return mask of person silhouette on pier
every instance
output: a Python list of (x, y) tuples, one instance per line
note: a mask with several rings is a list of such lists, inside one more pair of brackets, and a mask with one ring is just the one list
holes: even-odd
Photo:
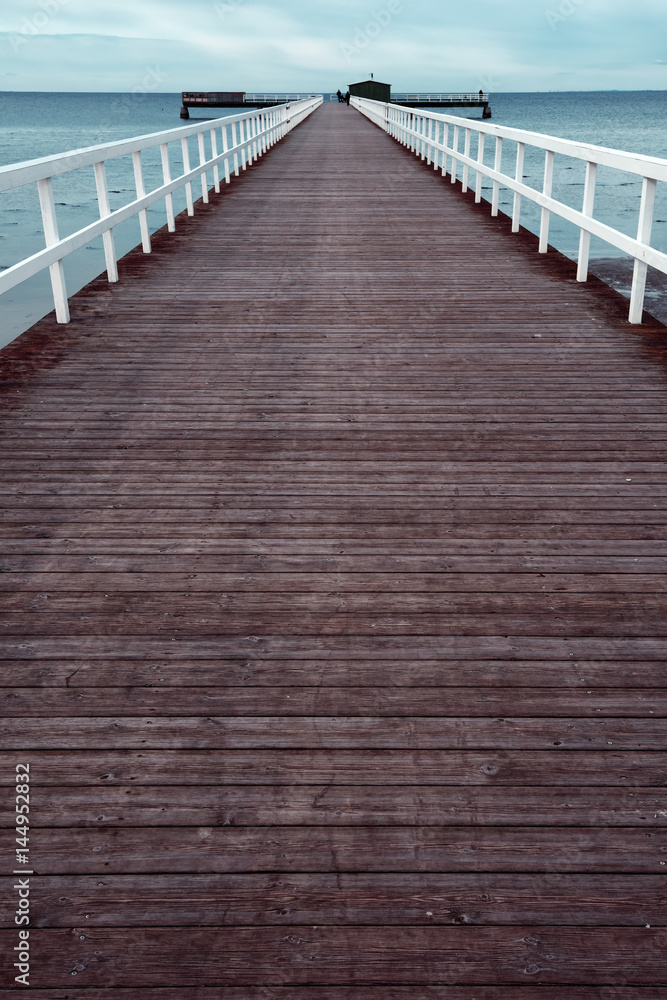
[(344, 96), (344, 100), (347, 106), (349, 106), (350, 102), (350, 94), (349, 89)]
[(337, 94), (338, 102), (341, 103), (345, 100), (342, 93), (340, 89), (338, 89)]

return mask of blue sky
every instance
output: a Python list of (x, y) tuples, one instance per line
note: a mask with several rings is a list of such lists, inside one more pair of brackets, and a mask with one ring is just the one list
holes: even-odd
[(203, 89), (328, 91), (370, 75), (393, 84), (395, 90), (516, 91), (633, 89), (667, 89), (667, 0), (489, 0), (429, 2), (422, 0), (379, 0), (372, 2), (285, 0), (280, 3), (230, 0), (3, 0), (0, 16), (0, 90), (130, 92), (136, 88), (162, 92)]

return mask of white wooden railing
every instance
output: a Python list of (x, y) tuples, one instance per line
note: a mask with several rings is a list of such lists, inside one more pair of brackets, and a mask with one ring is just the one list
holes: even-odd
[[(468, 190), (471, 169), (476, 172), (476, 201), (481, 202), (484, 177), (493, 181), (491, 203), (492, 215), (498, 216), (500, 190), (502, 186), (514, 192), (512, 227), (514, 232), (519, 232), (522, 200), (526, 197), (541, 208), (539, 253), (548, 251), (550, 218), (554, 214), (578, 227), (580, 232), (577, 280), (587, 281), (589, 269), (591, 236), (595, 236), (635, 259), (629, 319), (634, 325), (642, 322), (648, 265), (667, 274), (667, 255), (651, 246), (657, 187), (658, 182), (667, 182), (667, 160), (558, 138), (547, 135), (426, 111), (352, 97), (353, 106), (403, 144), (447, 175), (449, 159), (451, 183), (456, 183), (460, 167), (463, 192)], [(638, 233), (635, 239), (593, 217), (598, 166), (609, 167), (642, 178), (642, 192), (638, 207)], [(584, 161), (586, 165), (583, 205), (580, 211), (552, 197), (556, 154)], [(523, 183), (526, 146), (546, 151), (542, 192)], [(513, 174), (503, 172), (502, 165), (504, 139), (517, 142)], [(493, 167), (484, 163), (486, 136), (495, 137), (495, 154)], [(477, 136), (475, 149), (471, 148), (473, 132)]]
[(309, 94), (269, 94), (245, 94), (245, 101), (258, 103), (261, 102), (288, 102), (293, 103), (298, 101), (314, 99), (323, 95)]
[(408, 103), (442, 103), (446, 102), (455, 103), (462, 105), (478, 105), (482, 103), (488, 103), (490, 98), (488, 94), (481, 92), (477, 94), (473, 93), (462, 94), (460, 93), (438, 94), (399, 93), (391, 95), (392, 103), (401, 103), (402, 101)]
[[(119, 281), (113, 228), (131, 217), (138, 217), (142, 248), (145, 253), (152, 252), (146, 209), (164, 199), (168, 230), (175, 231), (173, 193), (185, 186), (188, 215), (194, 215), (193, 182), (200, 180), (203, 202), (209, 202), (209, 171), (212, 172), (215, 191), (220, 192), (221, 168), (226, 183), (230, 183), (232, 173), (237, 176), (320, 105), (322, 97), (232, 116), (11, 165), (0, 168), (0, 192), (10, 191), (31, 184), (37, 184), (44, 229), (46, 248), (0, 272), (0, 295), (49, 267), (57, 322), (69, 323), (69, 310), (63, 263), (67, 256), (102, 235), (108, 281)], [(52, 178), (84, 167), (93, 167), (96, 185), (99, 219), (65, 238), (60, 239), (53, 191)], [(110, 160), (132, 155), (137, 199), (114, 212), (110, 208), (105, 163)], [(163, 184), (146, 193), (141, 157), (142, 151), (160, 146)], [(184, 173), (172, 179), (170, 153), (170, 143), (180, 143)], [(197, 135), (199, 164), (191, 167), (188, 139)], [(206, 133), (209, 139), (210, 157), (206, 148)]]

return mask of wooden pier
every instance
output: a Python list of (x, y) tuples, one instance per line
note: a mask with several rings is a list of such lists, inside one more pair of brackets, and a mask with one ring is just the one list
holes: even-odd
[[(71, 325), (45, 319), (0, 353), (3, 517), (0, 561), (4, 882), (0, 997), (147, 1000), (665, 1000), (667, 985), (665, 732), (667, 340), (660, 324), (628, 325), (625, 303), (601, 282), (576, 283), (575, 266), (555, 252), (535, 254), (536, 238), (494, 217), (352, 109), (327, 103), (197, 213), (178, 218), (176, 235), (157, 235), (151, 257), (135, 251), (120, 262), (120, 285), (100, 278), (71, 299)], [(16, 764), (31, 766), (31, 988), (14, 985), (14, 789)]]

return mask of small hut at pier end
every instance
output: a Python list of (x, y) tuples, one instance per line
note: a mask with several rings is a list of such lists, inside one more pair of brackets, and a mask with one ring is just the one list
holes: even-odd
[(351, 96), (373, 100), (388, 103), (391, 101), (391, 84), (387, 84), (371, 79), (362, 82), (349, 85), (349, 91)]

